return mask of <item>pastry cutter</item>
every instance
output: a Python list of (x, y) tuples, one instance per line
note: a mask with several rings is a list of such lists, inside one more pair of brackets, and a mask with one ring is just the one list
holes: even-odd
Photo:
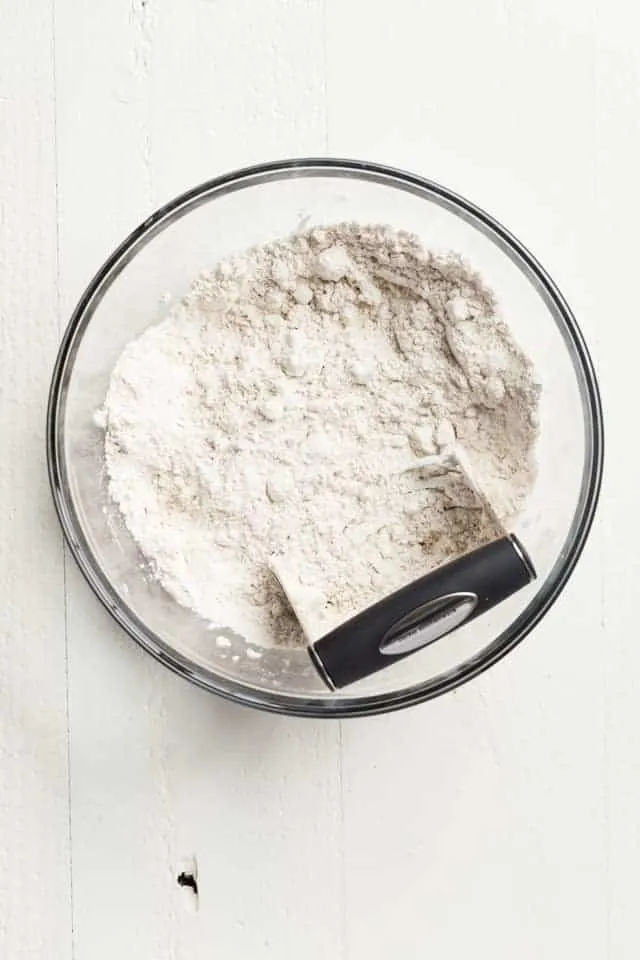
[(446, 452), (416, 460), (401, 472), (425, 471), (425, 486), (445, 488), (453, 480), (461, 481), (475, 499), (475, 508), (484, 510), (498, 533), (497, 538), (411, 582), (325, 633), (314, 620), (312, 605), (305, 605), (294, 573), (279, 556), (272, 558), (270, 565), (304, 633), (312, 660), (323, 681), (331, 689), (339, 689), (381, 670), (436, 641), (486, 612), (534, 580), (536, 572), (528, 553), (515, 535), (507, 532), (492, 505), (475, 480), (465, 455), (460, 449), (451, 447)]

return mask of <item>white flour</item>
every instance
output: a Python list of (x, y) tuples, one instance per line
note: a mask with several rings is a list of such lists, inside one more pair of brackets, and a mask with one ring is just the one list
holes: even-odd
[(277, 555), (295, 572), (329, 627), (410, 580), (496, 536), (492, 522), (463, 485), (403, 470), (417, 458), (459, 443), (502, 519), (514, 514), (532, 486), (538, 391), (530, 365), (497, 315), (494, 296), (457, 256), (426, 253), (415, 237), (386, 227), (343, 224), (299, 234), (222, 263), (200, 278), (166, 319), (129, 344), (114, 369), (101, 419), (106, 429), (105, 450), (110, 493), (158, 580), (174, 598), (214, 624), (231, 629), (258, 643), (294, 643), (300, 636), (268, 563)]

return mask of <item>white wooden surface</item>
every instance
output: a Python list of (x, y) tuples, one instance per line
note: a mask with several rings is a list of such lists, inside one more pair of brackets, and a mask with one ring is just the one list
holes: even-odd
[[(399, 0), (383, 5), (361, 0), (41, 0), (0, 0), (0, 914), (0, 956), (9, 960), (174, 960), (207, 958), (384, 960), (388, 957), (637, 960), (640, 950), (640, 652), (637, 611), (639, 457), (636, 446), (638, 358), (637, 226), (640, 221), (640, 10), (633, 0)], [(518, 651), (479, 681), (439, 701), (395, 716), (337, 724), (275, 718), (228, 706), (172, 677), (135, 648), (109, 620), (64, 554), (44, 477), (43, 422), (48, 379), (60, 330), (85, 282), (117, 241), (155, 206), (205, 177), (259, 159), (327, 152), (393, 162), (441, 180), (496, 213), (524, 239), (553, 273), (578, 313), (602, 377), (608, 428), (608, 472), (599, 523), (573, 581), (546, 621)], [(175, 880), (183, 865), (196, 858), (199, 908)]]

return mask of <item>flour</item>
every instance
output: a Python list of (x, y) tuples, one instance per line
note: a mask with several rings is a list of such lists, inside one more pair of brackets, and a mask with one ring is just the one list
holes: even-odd
[(495, 525), (459, 479), (406, 470), (416, 459), (460, 444), (500, 518), (506, 520), (518, 511), (533, 484), (538, 392), (531, 366), (500, 319), (493, 294), (459, 257), (426, 252), (414, 236), (385, 227), (341, 224), (298, 234), (225, 261), (197, 279), (184, 299), (127, 346), (113, 371), (106, 400), (96, 419), (105, 429), (105, 456), (110, 493), (158, 581), (179, 602), (212, 623), (264, 644), (298, 642), (299, 631), (269, 566), (271, 556), (282, 557), (315, 604), (327, 629), (412, 579), (498, 535)]

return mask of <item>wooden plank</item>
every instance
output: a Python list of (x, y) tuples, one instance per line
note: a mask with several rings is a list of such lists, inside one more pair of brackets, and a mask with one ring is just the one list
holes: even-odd
[[(266, 956), (323, 958), (340, 954), (342, 931), (339, 891), (341, 884), (338, 726), (276, 718), (231, 707), (171, 676), (142, 653), (114, 627), (73, 569), (69, 577), (69, 613), (74, 921), (77, 955), (99, 960), (119, 956), (154, 957)], [(57, 31), (61, 206), (61, 279), (65, 313), (70, 310), (86, 279), (127, 230), (175, 192), (232, 167), (280, 154), (321, 150), (325, 140), (321, 2), (292, 4), (284, 0), (165, 3), (113, 0), (99, 14), (74, 0), (58, 0)], [(198, 911), (191, 893), (177, 884), (177, 876), (197, 862)]]
[(640, 827), (638, 816), (640, 789), (640, 729), (638, 723), (640, 660), (637, 621), (638, 575), (640, 571), (637, 547), (637, 495), (640, 479), (640, 459), (634, 442), (635, 392), (640, 335), (632, 307), (640, 200), (636, 186), (640, 152), (640, 67), (633, 38), (640, 29), (640, 9), (617, 0), (610, 4), (598, 1), (597, 17), (598, 42), (594, 70), (597, 129), (594, 228), (588, 230), (597, 270), (589, 287), (600, 340), (599, 355), (606, 417), (607, 461), (601, 519), (604, 564), (603, 607), (604, 652), (602, 682), (607, 717), (604, 744), (606, 758), (605, 787), (608, 870), (609, 954), (617, 960), (632, 960), (640, 949), (640, 922), (634, 895), (640, 884)]
[(65, 688), (65, 629), (63, 553), (61, 537), (50, 500), (44, 460), (44, 423), (47, 389), (58, 340), (56, 232), (56, 180), (52, 6), (47, 0), (17, 5), (0, 2), (0, 223), (0, 438), (2, 445), (0, 472), (0, 824), (0, 955), (17, 959), (48, 957), (71, 958), (67, 718)]
[[(410, 959), (431, 954), (445, 960), (476, 954), (523, 960), (572, 954), (595, 960), (606, 955), (610, 938), (610, 759), (605, 742), (611, 736), (608, 699), (603, 680), (608, 671), (602, 595), (603, 576), (613, 577), (613, 553), (605, 570), (600, 536), (596, 533), (570, 587), (546, 620), (519, 650), (483, 678), (442, 700), (399, 716), (344, 727), (344, 766), (347, 956), (379, 959), (394, 953)], [(545, 262), (569, 297), (598, 358), (602, 311), (595, 305), (609, 285), (602, 276), (602, 262), (614, 262), (594, 242), (605, 212), (595, 204), (599, 121), (614, 99), (612, 87), (596, 102), (597, 5), (576, 2), (440, 4), (400, 0), (394, 5), (392, 30), (387, 11), (356, 0), (348, 5), (328, 0), (328, 103), (330, 151), (397, 163), (450, 185), (502, 218)], [(630, 166), (638, 161), (638, 138), (625, 139)], [(354, 69), (353, 39), (366, 21), (366, 29)], [(638, 780), (624, 777), (629, 796), (637, 798)], [(621, 721), (633, 724), (630, 697)]]

